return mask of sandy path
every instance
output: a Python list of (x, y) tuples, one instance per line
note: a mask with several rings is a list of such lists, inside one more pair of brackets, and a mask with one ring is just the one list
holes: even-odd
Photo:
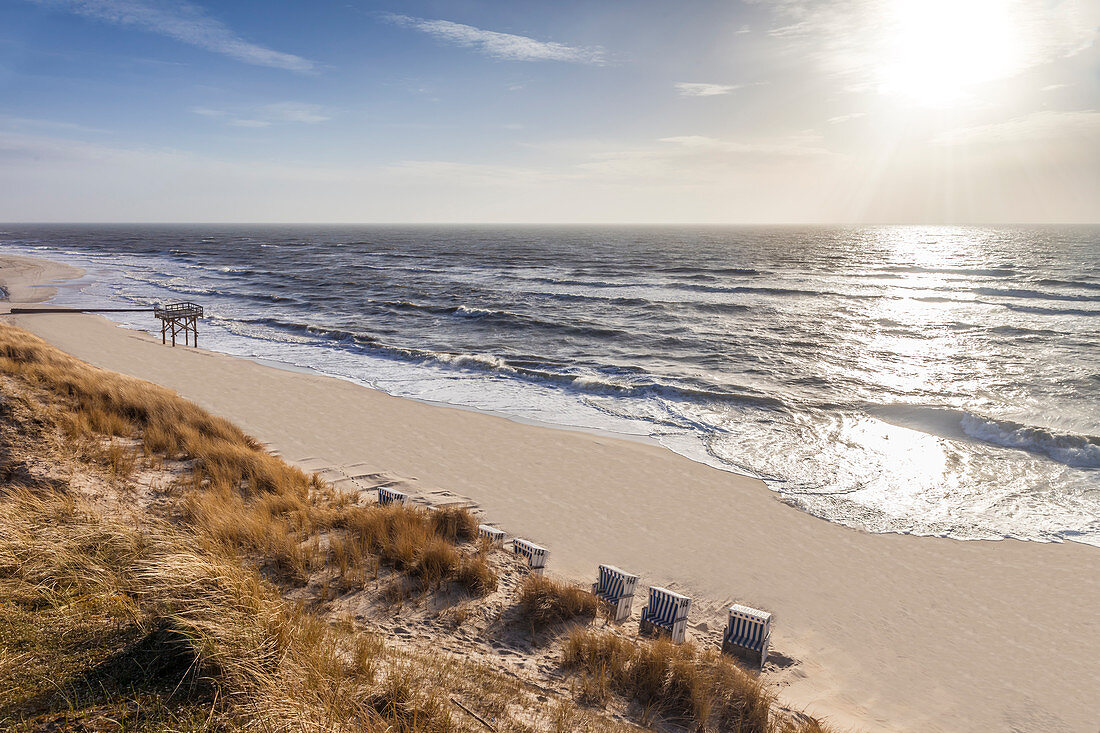
[(396, 398), (339, 380), (278, 369), (194, 349), (164, 347), (148, 335), (122, 330), (95, 316), (10, 316), (10, 320), (93, 364), (158, 382), (233, 420), (292, 459), (318, 457), (334, 464), (367, 463), (365, 470), (384, 472), (413, 489), (445, 488), (475, 500), (490, 520), (551, 548), (551, 569), (581, 577), (593, 575), (597, 562), (610, 562), (643, 574), (643, 583), (673, 584), (701, 598), (692, 620), (709, 622), (709, 633), (697, 628), (693, 635), (713, 639), (722, 601), (736, 600), (775, 612), (773, 644), (779, 654), (799, 661), (769, 672), (787, 702), (840, 722), (875, 730), (1099, 731), (1100, 623), (1100, 551), (1074, 543), (974, 542), (863, 533), (823, 521), (783, 504), (758, 481), (715, 470), (646, 443), (522, 424), (498, 417)]

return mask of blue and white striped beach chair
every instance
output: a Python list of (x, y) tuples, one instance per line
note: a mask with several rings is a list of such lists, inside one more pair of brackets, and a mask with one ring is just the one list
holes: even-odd
[(529, 541), (517, 538), (512, 539), (513, 553), (525, 556), (528, 561), (528, 566), (531, 571), (541, 574), (545, 567), (548, 555), (548, 550)]
[(486, 538), (492, 546), (503, 546), (506, 534), (504, 531), (486, 524), (479, 524), (478, 531), (479, 538)]
[(606, 603), (614, 608), (614, 622), (621, 622), (631, 616), (633, 599), (638, 576), (627, 573), (614, 566), (600, 564), (598, 568), (598, 577), (597, 582), (593, 584), (593, 592), (600, 601)]
[(772, 614), (738, 604), (730, 605), (727, 627), (723, 635), (722, 650), (751, 657), (755, 661), (758, 657), (760, 667), (763, 667), (768, 655)]
[(641, 610), (640, 631), (644, 633), (655, 634), (663, 630), (669, 632), (673, 643), (682, 643), (686, 637), (686, 623), (691, 604), (691, 598), (660, 587), (650, 586), (648, 605)]
[(408, 495), (402, 492), (392, 489), (380, 487), (378, 501), (380, 505), (385, 506), (396, 503), (404, 505), (408, 504), (409, 499)]

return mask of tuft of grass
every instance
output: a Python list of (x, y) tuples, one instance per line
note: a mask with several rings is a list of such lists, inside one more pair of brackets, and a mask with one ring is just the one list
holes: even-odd
[(437, 586), (445, 579), (453, 575), (460, 565), (460, 556), (454, 545), (438, 537), (433, 537), (416, 551), (416, 560), (410, 569), (412, 574), (430, 587)]
[(476, 540), (478, 533), (478, 520), (467, 507), (444, 507), (432, 512), (429, 516), (432, 529), (436, 535), (449, 542), (468, 541)]
[(540, 575), (532, 574), (526, 578), (520, 587), (518, 601), (520, 616), (528, 622), (535, 630), (574, 620), (589, 621), (595, 618), (598, 608), (595, 596), (583, 588)]
[(114, 412), (107, 410), (100, 406), (89, 406), (79, 411), (79, 415), (86, 423), (88, 431), (121, 437), (131, 437), (134, 432), (134, 426), (129, 420)]
[(562, 667), (583, 675), (582, 692), (587, 699), (605, 704), (613, 692), (636, 702), (651, 714), (680, 723), (693, 723), (703, 729), (734, 730), (749, 733), (774, 733), (772, 717), (774, 698), (757, 679), (728, 658), (713, 650), (701, 651), (690, 643), (676, 645), (665, 639), (636, 643), (613, 633), (577, 628), (567, 639), (563, 648)]
[(449, 711), (439, 697), (423, 694), (419, 687), (421, 681), (415, 671), (405, 666), (390, 671), (382, 685), (366, 699), (367, 704), (393, 729), (399, 731), (415, 731), (427, 733), (453, 733), (459, 730)]
[(454, 582), (472, 595), (480, 597), (494, 592), (498, 587), (498, 576), (493, 570), (484, 556), (479, 554), (474, 556), (464, 556), (454, 574)]
[(103, 450), (102, 460), (111, 476), (116, 480), (125, 481), (131, 477), (136, 469), (138, 456), (134, 449), (113, 441)]

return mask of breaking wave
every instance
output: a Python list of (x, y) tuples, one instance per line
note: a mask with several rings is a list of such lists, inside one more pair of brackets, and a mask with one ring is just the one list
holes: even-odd
[(1042, 454), (1064, 465), (1079, 468), (1100, 468), (1100, 437), (1096, 436), (1058, 433), (1045, 428), (1030, 426), (1006, 420), (994, 420), (968, 415), (962, 418), (961, 424), (965, 432), (973, 438), (1005, 447)]

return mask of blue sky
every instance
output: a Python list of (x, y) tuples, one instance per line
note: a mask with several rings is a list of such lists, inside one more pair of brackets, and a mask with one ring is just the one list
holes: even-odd
[(8, 0), (0, 6), (0, 215), (6, 221), (607, 222), (906, 222), (1093, 221), (1100, 219), (1100, 5), (1091, 0), (1037, 3), (1008, 0), (757, 0), (750, 2), (309, 2), (173, 2), (166, 0)]

